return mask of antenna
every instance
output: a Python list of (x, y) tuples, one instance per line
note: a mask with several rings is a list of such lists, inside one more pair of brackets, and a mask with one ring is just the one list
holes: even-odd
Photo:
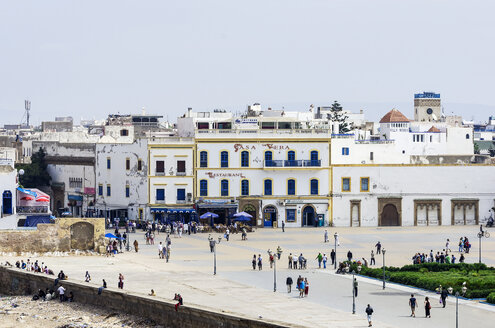
[(27, 126), (29, 129), (30, 125), (30, 112), (31, 102), (29, 100), (25, 100), (25, 114), (27, 122)]

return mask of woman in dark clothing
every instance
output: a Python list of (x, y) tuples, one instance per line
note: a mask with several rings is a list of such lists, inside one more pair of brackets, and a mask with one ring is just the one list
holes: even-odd
[(253, 270), (256, 270), (256, 265), (257, 259), (256, 261), (256, 256), (255, 254), (253, 255), (252, 264)]
[(430, 312), (431, 308), (431, 305), (428, 297), (425, 297), (425, 317), (427, 318), (431, 318)]

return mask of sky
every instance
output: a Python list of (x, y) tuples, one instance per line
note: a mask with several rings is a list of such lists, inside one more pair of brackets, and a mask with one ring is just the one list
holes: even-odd
[(353, 112), (364, 108), (367, 119), (378, 119), (394, 106), (412, 118), (414, 93), (429, 91), (441, 93), (445, 112), (461, 114), (467, 119), (485, 121), (489, 115), (495, 115), (494, 79), (495, 75), (495, 1), (411, 0), (266, 0), (234, 1), (230, 0), (130, 1), (126, 0), (44, 1), (0, 0), (0, 123), (21, 123), (25, 98), (31, 101), (31, 122), (36, 124), (60, 116), (72, 116), (76, 119), (104, 119), (108, 113), (140, 113), (143, 106), (147, 113), (160, 114), (173, 121), (190, 107), (198, 111), (218, 109), (241, 111), (257, 101), (263, 106), (291, 110), (307, 110), (310, 104), (327, 105), (336, 100)]

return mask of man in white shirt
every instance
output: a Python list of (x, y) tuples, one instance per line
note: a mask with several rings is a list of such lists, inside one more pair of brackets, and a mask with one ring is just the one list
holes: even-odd
[(63, 302), (65, 297), (65, 295), (64, 297), (65, 291), (66, 289), (62, 286), (60, 286), (57, 290), (59, 294), (60, 300), (60, 302)]
[(163, 259), (163, 246), (161, 241), (158, 246), (159, 254), (159, 258), (162, 259)]

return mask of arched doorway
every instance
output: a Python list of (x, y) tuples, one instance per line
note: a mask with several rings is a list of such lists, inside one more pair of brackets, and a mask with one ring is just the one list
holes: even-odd
[(9, 215), (13, 213), (12, 206), (12, 195), (11, 191), (7, 190), (5, 190), (2, 195), (2, 214)]
[(264, 226), (267, 227), (272, 227), (274, 226), (274, 222), (277, 222), (277, 210), (275, 206), (273, 206), (269, 205), (271, 206), (266, 206), (263, 210), (263, 214)]
[(317, 226), (317, 221), (315, 217), (315, 210), (312, 205), (307, 205), (303, 208), (302, 215), (302, 226)]
[(243, 211), (251, 215), (252, 216), (251, 221), (251, 225), (256, 225), (257, 216), (257, 212), (255, 206), (252, 205), (252, 204), (248, 204), (244, 206)]
[(77, 222), (70, 226), (71, 240), (71, 249), (90, 250), (94, 249), (94, 226), (87, 222)]
[(400, 225), (399, 218), (399, 214), (397, 209), (395, 205), (391, 204), (386, 204), (388, 205), (385, 205), (382, 211), (381, 218), (381, 226), (398, 226)]

